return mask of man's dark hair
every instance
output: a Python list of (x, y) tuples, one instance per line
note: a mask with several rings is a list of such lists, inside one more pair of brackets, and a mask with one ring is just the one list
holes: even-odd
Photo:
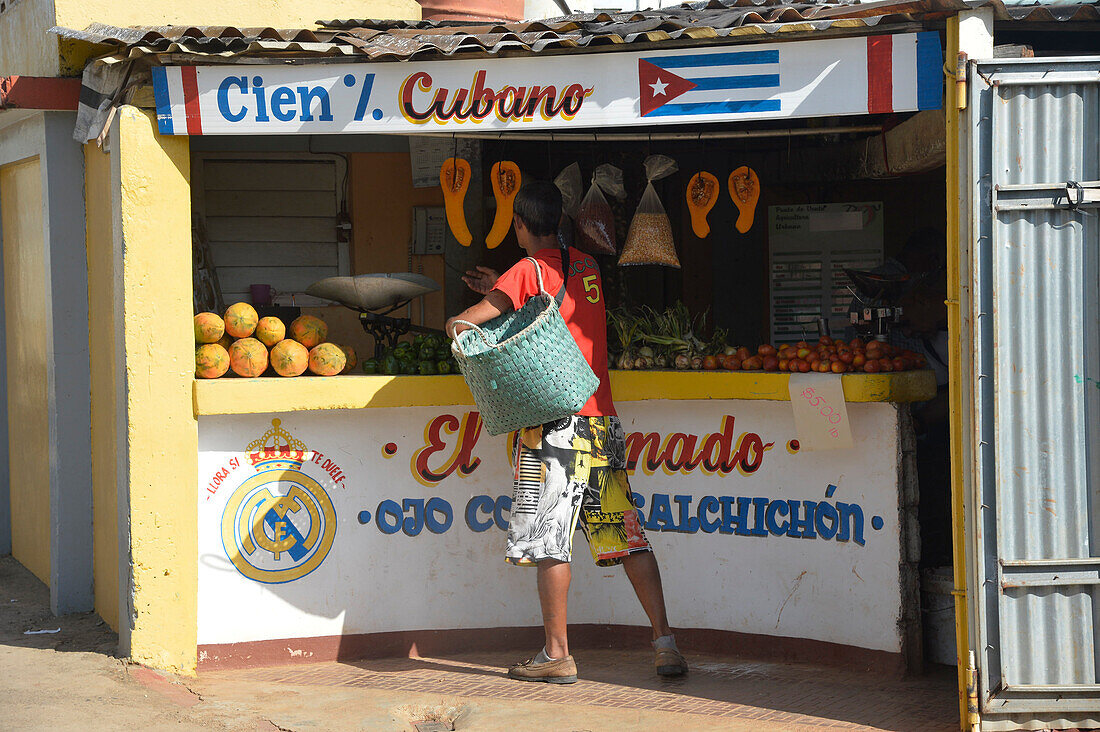
[(531, 234), (537, 237), (553, 236), (557, 234), (562, 211), (562, 196), (556, 185), (548, 181), (532, 181), (522, 185), (513, 202), (513, 212), (522, 221)]

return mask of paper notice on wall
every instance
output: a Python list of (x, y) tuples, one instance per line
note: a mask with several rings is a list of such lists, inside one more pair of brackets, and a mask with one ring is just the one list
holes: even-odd
[(440, 185), (440, 167), (449, 158), (455, 156), (465, 159), (473, 165), (479, 160), (479, 140), (457, 140), (446, 138), (432, 138), (413, 135), (409, 137), (410, 160), (413, 188), (428, 188)]
[(820, 374), (800, 373), (790, 375), (789, 386), (790, 398), (794, 413), (796, 435), (803, 450), (849, 449), (853, 445), (850, 425), (843, 392), (841, 374)]
[(840, 335), (848, 325), (848, 309), (854, 293), (844, 269), (868, 270), (883, 262), (883, 218), (881, 201), (830, 204), (804, 204), (769, 207), (769, 235), (771, 322), (772, 342), (777, 344), (818, 338), (818, 318), (826, 319), (833, 334)]

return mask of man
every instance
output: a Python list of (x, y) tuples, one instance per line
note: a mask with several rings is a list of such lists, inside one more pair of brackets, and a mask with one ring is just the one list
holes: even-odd
[[(653, 628), (656, 672), (662, 676), (679, 676), (687, 669), (668, 624), (659, 569), (633, 505), (625, 464), (625, 437), (612, 400), (607, 368), (606, 323), (602, 281), (596, 260), (574, 248), (559, 248), (557, 236), (562, 208), (560, 191), (548, 181), (524, 184), (514, 200), (514, 226), (519, 246), (539, 263), (546, 290), (555, 295), (564, 284), (567, 291), (559, 311), (601, 384), (577, 415), (519, 431), (512, 446), (515, 466), (513, 499), (505, 560), (519, 566), (537, 566), (537, 582), (545, 633), (545, 647), (534, 657), (511, 667), (508, 674), (517, 680), (573, 684), (577, 679), (577, 666), (569, 652), (567, 636), (567, 598), (571, 577), (572, 538), (579, 519), (597, 566), (623, 565)], [(521, 306), (539, 290), (534, 265), (524, 258), (501, 276), (485, 266), (469, 272), (463, 281), (485, 298), (448, 322), (445, 329), (454, 337), (458, 318), (478, 325)]]
[[(909, 281), (903, 286), (902, 293), (907, 293), (925, 276), (942, 270), (946, 245), (943, 234), (933, 227), (922, 227), (909, 236), (896, 257), (888, 257), (882, 264), (869, 271), (877, 275), (910, 276)], [(891, 333), (890, 343), (901, 348), (921, 352), (919, 341), (905, 336), (896, 329)], [(858, 313), (863, 310), (864, 304), (857, 295), (850, 301), (848, 311), (850, 317), (852, 313)], [(857, 336), (853, 327), (845, 327), (845, 337), (848, 341)]]
[(904, 312), (899, 330), (918, 345), (914, 349), (923, 355), (936, 376), (937, 394), (930, 400), (912, 405), (912, 421), (917, 440), (916, 459), (920, 497), (918, 516), (921, 530), (922, 566), (943, 566), (951, 563), (951, 518), (949, 484), (949, 410), (948, 387), (949, 382), (947, 309), (945, 303), (947, 293), (945, 273), (941, 270), (921, 280), (899, 300)]

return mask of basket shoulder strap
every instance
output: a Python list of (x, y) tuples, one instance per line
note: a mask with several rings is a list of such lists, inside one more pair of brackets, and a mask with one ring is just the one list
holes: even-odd
[[(533, 257), (526, 257), (525, 259), (531, 262), (535, 269), (540, 294), (550, 296), (544, 285), (541, 267), (541, 263)], [(563, 283), (556, 296), (553, 298), (559, 308), (563, 303), (568, 282), (568, 264), (563, 277)]]

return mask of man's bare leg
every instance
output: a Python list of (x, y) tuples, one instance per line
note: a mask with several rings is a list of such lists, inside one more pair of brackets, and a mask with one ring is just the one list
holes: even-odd
[(654, 641), (660, 637), (670, 635), (672, 631), (668, 624), (662, 584), (658, 565), (652, 551), (630, 553), (623, 560), (624, 569), (652, 625)]
[(551, 559), (543, 559), (537, 564), (538, 590), (540, 600), (546, 638), (545, 651), (550, 658), (561, 659), (569, 655), (567, 636), (567, 608), (568, 594), (571, 578), (571, 569), (569, 563)]

